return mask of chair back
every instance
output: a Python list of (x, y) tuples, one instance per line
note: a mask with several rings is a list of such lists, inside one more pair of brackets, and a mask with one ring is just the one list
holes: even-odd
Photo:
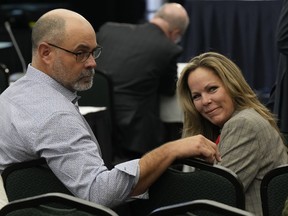
[(263, 213), (263, 216), (270, 216), (281, 215), (284, 208), (284, 205), (286, 200), (288, 196), (288, 164), (286, 164), (275, 168), (269, 171), (263, 178), (260, 188), (261, 197)]
[[(185, 202), (200, 199), (208, 199), (213, 200), (232, 206), (242, 209), (245, 209), (245, 197), (243, 185), (235, 173), (221, 166), (209, 164), (200, 160), (194, 159), (185, 160), (177, 161), (163, 173), (160, 177), (149, 189), (149, 200), (144, 200), (134, 201), (130, 203), (131, 211), (139, 214), (143, 212), (146, 215), (153, 210), (160, 207)], [(183, 172), (182, 169), (183, 165), (187, 165), (195, 168), (195, 171), (191, 172)]]
[(174, 216), (189, 215), (198, 216), (196, 215), (202, 216), (206, 215), (213, 216), (255, 216), (254, 214), (244, 210), (224, 204), (213, 200), (201, 199), (198, 200), (190, 201), (172, 205), (165, 206), (160, 208), (156, 209), (149, 214), (149, 216)]
[(53, 216), (57, 215), (82, 216), (118, 216), (118, 214), (109, 208), (103, 206), (95, 203), (71, 196), (66, 194), (58, 193), (49, 193), (41, 195), (20, 199), (10, 202), (6, 205), (0, 210), (0, 216), (36, 216)]
[(93, 86), (89, 89), (85, 91), (81, 91), (77, 94), (82, 97), (78, 100), (79, 106), (88, 106), (101, 107), (105, 107), (109, 110), (112, 109), (113, 105), (113, 92), (112, 83), (110, 79), (104, 72), (97, 69), (95, 69), (95, 73), (93, 81)]
[(41, 159), (18, 163), (11, 165), (5, 169), (2, 173), (3, 182), (4, 186), (9, 202), (15, 200), (29, 197), (53, 192), (58, 192), (66, 194), (73, 195), (55, 175), (52, 171), (47, 165), (45, 159), (41, 158)]

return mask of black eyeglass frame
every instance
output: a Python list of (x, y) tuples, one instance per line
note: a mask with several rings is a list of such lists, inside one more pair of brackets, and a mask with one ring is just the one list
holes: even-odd
[[(76, 56), (76, 62), (80, 62), (82, 63), (86, 61), (90, 56), (91, 54), (92, 56), (95, 60), (100, 57), (102, 51), (102, 47), (98, 45), (97, 46), (97, 47), (90, 52), (74, 52), (61, 47), (51, 43), (46, 43), (49, 45), (56, 48), (60, 49), (64, 51), (72, 54)], [(81, 60), (79, 60), (79, 56), (81, 55), (83, 56)]]

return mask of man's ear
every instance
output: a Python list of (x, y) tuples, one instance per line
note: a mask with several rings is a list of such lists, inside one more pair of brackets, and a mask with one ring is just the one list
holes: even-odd
[(181, 41), (182, 37), (181, 30), (177, 28), (173, 30), (172, 33), (172, 39), (174, 42), (175, 43), (179, 43)]
[(40, 45), (38, 47), (38, 54), (41, 59), (45, 62), (47, 63), (50, 62), (53, 57), (53, 53), (51, 47), (46, 43), (40, 43)]

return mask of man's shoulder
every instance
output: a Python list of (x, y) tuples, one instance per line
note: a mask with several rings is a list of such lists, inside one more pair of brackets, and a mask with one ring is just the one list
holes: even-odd
[(70, 102), (62, 93), (58, 91), (54, 88), (48, 85), (43, 84), (43, 83), (32, 80), (27, 79), (20, 81), (16, 83), (7, 90), (6, 97), (10, 102), (14, 104), (18, 104), (20, 108), (28, 110), (32, 112), (39, 110), (46, 111), (48, 112), (54, 110), (64, 110), (70, 106)]
[(102, 32), (100, 31), (111, 29), (109, 30), (116, 29), (124, 29), (131, 28), (129, 29), (137, 28), (138, 25), (136, 24), (127, 23), (111, 22), (107, 22), (105, 23), (100, 27), (99, 31)]

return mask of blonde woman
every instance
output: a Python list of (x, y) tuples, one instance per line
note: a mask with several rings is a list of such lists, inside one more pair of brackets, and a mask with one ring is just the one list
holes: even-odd
[(260, 196), (260, 184), (263, 177), (268, 171), (282, 164), (288, 163), (288, 158), (286, 148), (284, 144), (275, 119), (269, 111), (258, 99), (256, 95), (246, 81), (237, 65), (226, 57), (218, 53), (212, 52), (207, 52), (191, 59), (182, 72), (178, 82), (178, 92), (180, 100), (184, 113), (184, 118), (183, 137), (187, 137), (200, 134), (217, 143), (223, 160), (217, 164), (227, 167), (236, 173), (243, 183), (246, 196), (246, 209), (251, 212), (257, 215), (262, 215), (262, 210)]

